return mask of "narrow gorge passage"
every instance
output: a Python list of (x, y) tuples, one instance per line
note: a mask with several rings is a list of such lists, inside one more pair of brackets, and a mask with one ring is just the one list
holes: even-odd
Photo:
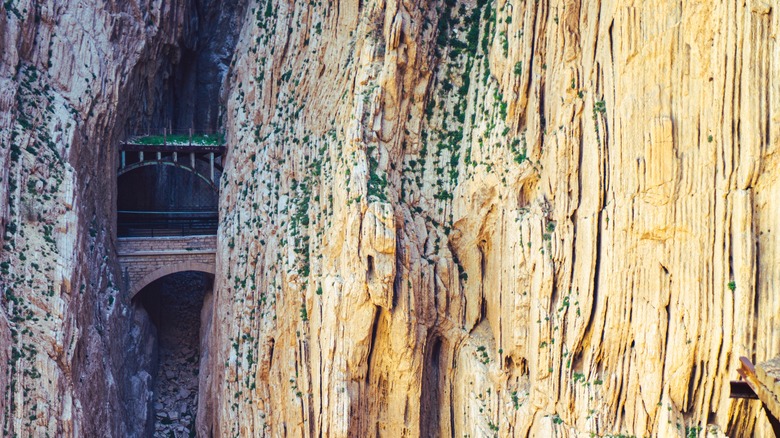
[(184, 437), (195, 436), (200, 355), (200, 319), (204, 296), (211, 290), (213, 279), (207, 274), (196, 272), (183, 272), (166, 276), (151, 284), (142, 291), (140, 299), (156, 328), (156, 357), (152, 357), (150, 373), (153, 377), (153, 394), (152, 398), (155, 436), (168, 437)]

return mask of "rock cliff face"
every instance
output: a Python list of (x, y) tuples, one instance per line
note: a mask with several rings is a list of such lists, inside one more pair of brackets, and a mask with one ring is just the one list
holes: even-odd
[(231, 75), (227, 119), (231, 148), (223, 185), (213, 353), (215, 420), (220, 435), (323, 436), (529, 436), (625, 434), (671, 436), (714, 432), (742, 436), (765, 433), (765, 420), (756, 405), (728, 400), (728, 384), (740, 354), (760, 359), (780, 353), (776, 330), (778, 310), (772, 291), (780, 272), (777, 262), (778, 130), (778, 18), (769, 1), (730, 4), (672, 2), (486, 1), (403, 2), (399, 1), (281, 2), (270, 0), (250, 4)]
[(3, 436), (142, 436), (149, 428), (151, 389), (149, 356), (152, 349), (148, 317), (129, 303), (124, 293), (113, 245), (117, 157), (115, 146), (127, 127), (149, 125), (148, 119), (163, 105), (163, 97), (156, 94), (180, 58), (182, 41), (193, 28), (191, 2), (128, 1), (80, 2), (9, 0), (0, 4), (0, 230), (2, 234), (0, 256), (0, 420)]
[[(571, 1), (448, 0), (429, 2), (386, 0), (316, 2), (251, 0), (246, 8), (207, 1), (7, 1), (0, 5), (0, 219), (0, 388), (0, 423), (6, 436), (136, 436), (149, 432), (148, 318), (122, 294), (113, 246), (115, 144), (128, 129), (154, 125), (156, 118), (213, 125), (215, 111), (169, 101), (198, 90), (197, 100), (227, 98), (223, 120), (231, 148), (222, 181), (218, 274), (204, 317), (197, 423), (202, 436), (579, 436), (616, 434), (666, 436), (768, 436), (768, 425), (757, 403), (730, 401), (727, 388), (741, 354), (761, 360), (780, 354), (777, 262), (780, 125), (780, 47), (775, 43), (780, 26), (773, 2)], [(241, 30), (235, 53), (229, 39), (195, 37)], [(213, 65), (196, 75), (181, 65)], [(215, 82), (232, 58), (223, 88)]]

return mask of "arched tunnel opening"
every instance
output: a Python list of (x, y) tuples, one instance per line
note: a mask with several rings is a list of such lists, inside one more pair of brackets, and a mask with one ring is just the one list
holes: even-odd
[[(210, 321), (210, 298), (213, 288), (213, 275), (197, 271), (186, 271), (167, 275), (147, 285), (133, 299), (139, 323), (146, 334), (146, 356), (142, 362), (148, 364), (148, 372), (151, 377), (150, 390), (147, 399), (147, 436), (176, 437), (198, 436), (198, 409), (201, 368), (206, 366), (208, 350), (208, 328)], [(201, 418), (201, 425), (206, 424), (207, 419)]]

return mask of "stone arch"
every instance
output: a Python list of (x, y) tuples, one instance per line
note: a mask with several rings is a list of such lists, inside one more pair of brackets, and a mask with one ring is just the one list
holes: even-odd
[(154, 281), (167, 275), (179, 272), (193, 271), (197, 271), (215, 275), (215, 268), (214, 264), (205, 263), (193, 261), (186, 261), (163, 267), (148, 273), (138, 281), (130, 285), (129, 295), (131, 300), (145, 287)]

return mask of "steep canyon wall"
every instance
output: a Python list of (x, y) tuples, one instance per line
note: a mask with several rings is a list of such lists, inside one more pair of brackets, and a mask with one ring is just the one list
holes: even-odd
[[(149, 378), (143, 361), (149, 321), (124, 297), (113, 246), (116, 144), (125, 133), (171, 119), (170, 125), (215, 124), (215, 109), (194, 104), (227, 98), (223, 119), (231, 147), (222, 180), (218, 272), (203, 331), (202, 362), (197, 422), (202, 436), (586, 436), (592, 434), (769, 436), (766, 421), (757, 403), (728, 400), (728, 385), (741, 354), (759, 361), (780, 353), (777, 300), (772, 296), (780, 271), (777, 261), (778, 135), (778, 14), (772, 2), (509, 1), (250, 1), (246, 8), (207, 1), (10, 1), (0, 4), (0, 305), (0, 421), (5, 436), (136, 436), (148, 431)], [(212, 66), (198, 75), (182, 66), (202, 63)], [(241, 32), (234, 52), (229, 35)], [(213, 79), (228, 72), (225, 86)]]
[(618, 434), (670, 436), (711, 433), (743, 436), (768, 433), (758, 405), (728, 400), (728, 383), (740, 354), (761, 360), (780, 353), (776, 330), (778, 311), (772, 288), (780, 272), (774, 257), (777, 245), (778, 147), (778, 15), (770, 2), (508, 1), (391, 1), (283, 2), (268, 0), (250, 5), (236, 53), (226, 117), (231, 147), (223, 184), (211, 389), (220, 436), (560, 436)]
[(127, 300), (114, 249), (117, 157), (116, 146), (127, 130), (147, 125), (158, 109), (168, 104), (160, 91), (181, 58), (182, 47), (197, 39), (190, 34), (209, 31), (213, 40), (229, 40), (233, 32), (216, 33), (197, 24), (195, 9), (219, 19), (219, 5), (205, 1), (139, 1), (77, 2), (12, 0), (0, 4), (0, 229), (2, 233), (0, 259), (0, 421), (3, 436), (143, 436), (149, 429), (151, 390), (150, 361), (153, 337), (148, 316)]

